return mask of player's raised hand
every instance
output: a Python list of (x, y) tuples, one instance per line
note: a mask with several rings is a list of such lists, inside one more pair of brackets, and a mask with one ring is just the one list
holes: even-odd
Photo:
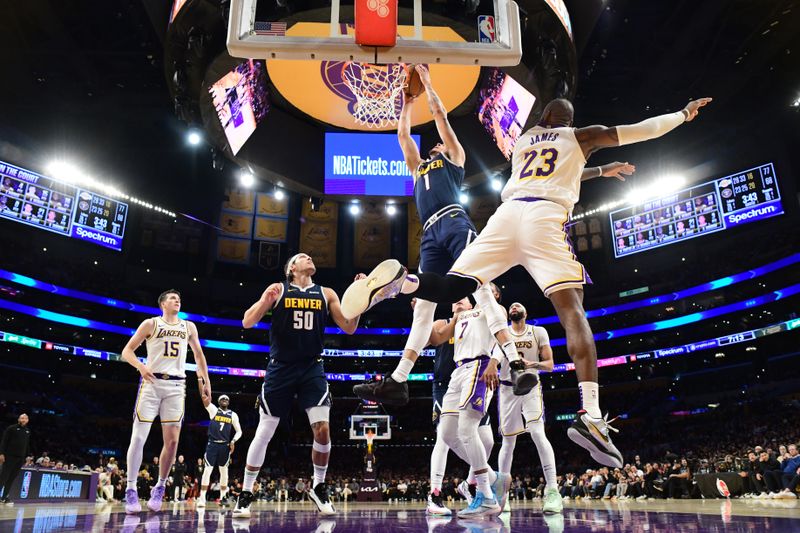
[(627, 162), (614, 162), (600, 167), (601, 171), (601, 176), (606, 177), (612, 177), (620, 181), (625, 181), (625, 176), (632, 175), (635, 171), (635, 165), (630, 164)]
[(150, 383), (154, 383), (156, 379), (157, 379), (153, 373), (146, 365), (142, 364), (138, 368), (139, 373), (144, 381)]
[(686, 122), (692, 121), (697, 115), (699, 111), (699, 108), (704, 107), (712, 101), (712, 98), (708, 97), (704, 97), (699, 99), (690, 101), (684, 109), (688, 114), (686, 120)]
[(212, 397), (212, 391), (211, 393), (210, 383), (204, 379), (198, 381), (199, 390), (201, 397), (202, 401), (208, 400), (210, 401)]
[(280, 294), (281, 290), (279, 285), (273, 284), (266, 289), (263, 294), (263, 298), (266, 299), (270, 298), (274, 300), (278, 298)]
[(427, 89), (431, 88), (432, 83), (429, 71), (426, 65), (420, 64), (415, 65), (415, 69), (420, 76), (420, 80)]

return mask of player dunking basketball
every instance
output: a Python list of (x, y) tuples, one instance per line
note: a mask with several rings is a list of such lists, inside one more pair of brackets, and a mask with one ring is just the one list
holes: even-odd
[[(414, 193), (420, 220), (424, 221), (420, 252), (419, 272), (433, 272), (444, 275), (466, 247), (477, 235), (477, 230), (459, 202), (460, 191), (464, 178), (465, 152), (448, 121), (447, 112), (433, 87), (429, 73), (425, 66), (419, 65), (414, 67), (425, 89), (430, 109), (441, 140), (428, 152), (428, 159), (423, 159), (411, 135), (411, 117), (416, 97), (407, 94), (398, 124), (398, 138), (406, 163), (414, 178)], [(409, 400), (407, 378), (419, 354), (426, 344), (430, 335), (436, 306), (434, 302), (417, 299), (411, 331), (407, 340), (403, 357), (389, 378), (355, 386), (354, 393), (363, 399), (394, 405), (405, 405)], [(473, 295), (490, 316), (489, 325), (493, 332), (502, 330), (506, 325), (502, 309), (494, 300), (488, 287), (483, 286)], [(521, 376), (523, 392), (533, 387), (534, 374), (523, 375), (524, 365), (517, 360), (515, 364), (514, 382)], [(516, 358), (516, 351), (511, 350), (510, 359)], [(503, 343), (508, 350), (511, 343)]]
[(260, 420), (254, 437), (248, 450), (242, 490), (233, 512), (233, 516), (250, 517), (250, 506), (253, 500), (253, 487), (264, 460), (268, 445), (280, 421), (289, 416), (295, 396), (307, 415), (313, 432), (312, 458), (314, 483), (307, 493), (323, 515), (335, 514), (325, 483), (331, 447), (329, 421), (331, 398), (322, 363), (323, 337), (328, 314), (345, 333), (351, 334), (356, 330), (359, 317), (345, 319), (341, 312), (339, 298), (333, 290), (313, 283), (312, 276), (317, 272), (312, 259), (308, 254), (300, 253), (289, 259), (285, 268), (286, 282), (271, 284), (245, 313), (242, 323), (245, 328), (252, 328), (271, 309), (272, 315), (270, 334), (270, 356), (258, 404)]
[[(553, 448), (545, 434), (542, 386), (541, 382), (525, 396), (518, 396), (513, 394), (506, 365), (501, 365), (500, 380), (497, 402), (499, 421), (499, 431), (502, 437), (502, 443), (498, 458), (498, 471), (510, 475), (517, 436), (527, 431), (530, 435), (537, 449), (546, 483), (544, 494), (543, 512), (549, 514), (561, 512), (563, 506), (556, 479), (556, 466)], [(515, 302), (509, 307), (509, 317), (511, 321), (511, 331), (517, 350), (527, 366), (537, 371), (552, 372), (554, 363), (548, 333), (544, 328), (526, 324), (527, 312), (522, 304)]]
[(503, 202), (478, 238), (463, 252), (445, 277), (430, 272), (406, 277), (403, 267), (396, 260), (389, 260), (376, 267), (365, 280), (352, 284), (343, 297), (342, 308), (346, 316), (356, 316), (376, 303), (401, 291), (426, 300), (443, 303), (457, 301), (516, 265), (524, 266), (554, 306), (567, 335), (567, 350), (575, 365), (582, 402), (580, 415), (567, 433), (572, 440), (589, 451), (595, 460), (608, 466), (622, 467), (622, 457), (609, 436), (610, 428), (599, 407), (595, 343), (583, 307), (583, 285), (588, 281), (583, 267), (577, 260), (568, 244), (564, 227), (579, 196), (580, 184), (587, 158), (599, 149), (630, 144), (657, 138), (697, 116), (699, 108), (710, 102), (708, 98), (692, 101), (680, 112), (653, 117), (636, 124), (613, 127), (595, 126), (572, 129), (574, 111), (571, 102), (561, 99), (553, 100), (545, 107), (539, 124), (522, 135), (515, 146), (512, 161), (512, 175), (502, 193)]
[[(168, 289), (159, 296), (158, 303), (163, 315), (143, 321), (122, 351), (122, 358), (139, 371), (141, 377), (134, 410), (132, 435), (127, 454), (127, 466), (126, 513), (133, 514), (141, 511), (137, 490), (137, 477), (141, 465), (144, 446), (154, 420), (159, 417), (162, 429), (164, 443), (160, 457), (159, 478), (152, 490), (147, 506), (154, 511), (160, 511), (165, 491), (166, 482), (175, 458), (183, 418), (186, 386), (185, 366), (188, 348), (191, 347), (197, 367), (198, 386), (202, 400), (211, 397), (207, 363), (201, 347), (195, 324), (177, 317), (181, 307), (180, 292)], [(134, 352), (144, 341), (147, 349), (147, 363), (141, 364)]]

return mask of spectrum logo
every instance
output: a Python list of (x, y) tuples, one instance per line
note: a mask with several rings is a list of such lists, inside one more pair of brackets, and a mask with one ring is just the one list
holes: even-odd
[(727, 216), (727, 222), (731, 225), (736, 225), (741, 223), (745, 223), (757, 220), (762, 218), (766, 218), (778, 215), (784, 213), (778, 202), (778, 206), (774, 204), (757, 207)]
[(121, 239), (117, 237), (82, 227), (73, 227), (72, 232), (73, 236), (83, 240), (91, 241), (104, 246), (117, 250), (121, 250)]

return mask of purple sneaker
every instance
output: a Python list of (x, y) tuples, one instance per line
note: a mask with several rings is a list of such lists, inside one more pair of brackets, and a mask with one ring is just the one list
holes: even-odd
[(165, 486), (155, 486), (151, 491), (151, 495), (149, 500), (147, 506), (151, 511), (157, 512), (161, 510), (162, 502), (164, 497), (165, 491)]
[(140, 513), (142, 510), (138, 497), (137, 491), (134, 489), (127, 489), (125, 495), (125, 508), (126, 514), (131, 514)]

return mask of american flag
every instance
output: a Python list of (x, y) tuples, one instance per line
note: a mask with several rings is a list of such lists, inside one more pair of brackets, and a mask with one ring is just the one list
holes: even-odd
[(254, 31), (256, 35), (277, 36), (285, 36), (287, 28), (287, 22), (255, 22), (254, 27)]

